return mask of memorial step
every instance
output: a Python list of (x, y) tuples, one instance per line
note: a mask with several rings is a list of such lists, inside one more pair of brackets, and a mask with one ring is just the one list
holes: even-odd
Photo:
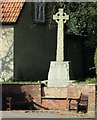
[(48, 87), (44, 87), (43, 91), (42, 92), (42, 97), (53, 97), (62, 98), (66, 98), (67, 96), (67, 87), (64, 88), (60, 87), (61, 88), (57, 87), (53, 87), (55, 88), (51, 87), (50, 88)]

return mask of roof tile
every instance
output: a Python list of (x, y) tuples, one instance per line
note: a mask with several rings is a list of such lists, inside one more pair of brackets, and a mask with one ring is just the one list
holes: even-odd
[(16, 2), (7, 2), (5, 1), (0, 3), (1, 15), (1, 17), (0, 22), (7, 23), (15, 23), (17, 20), (22, 8), (23, 8), (24, 2), (24, 0), (22, 0), (21, 2), (17, 2), (21, 0), (19, 0)]

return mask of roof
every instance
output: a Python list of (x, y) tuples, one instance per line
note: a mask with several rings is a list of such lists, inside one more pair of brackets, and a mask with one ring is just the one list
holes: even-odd
[(0, 2), (1, 16), (0, 22), (5, 23), (15, 23), (17, 20), (22, 9), (24, 4), (23, 0), (21, 1), (23, 2), (18, 2), (19, 0), (16, 2), (6, 2), (6, 0), (3, 1), (5, 2)]

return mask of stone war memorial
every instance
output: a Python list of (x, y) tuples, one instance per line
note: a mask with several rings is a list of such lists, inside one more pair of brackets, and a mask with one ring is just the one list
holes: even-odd
[[(3, 46), (4, 49), (0, 51), (4, 54), (3, 64), (8, 61), (11, 56), (10, 66), (6, 66), (10, 70), (9, 74), (8, 78), (15, 77), (17, 81), (12, 81), (7, 84), (2, 84), (2, 108), (0, 108), (4, 111), (11, 110), (30, 110), (28, 111), (35, 110), (39, 110), (45, 112), (49, 110), (56, 112), (62, 111), (60, 113), (65, 116), (66, 115), (70, 117), (75, 117), (75, 114), (78, 117), (88, 117), (94, 118), (95, 116), (96, 89), (94, 84), (80, 84), (76, 82), (77, 78), (70, 76), (70, 69), (74, 70), (74, 75), (81, 74), (83, 70), (81, 72), (77, 71), (82, 64), (80, 61), (82, 52), (78, 51), (80, 46), (80, 50), (83, 44), (80, 44), (79, 41), (83, 41), (78, 39), (81, 37), (74, 37), (71, 41), (71, 38), (66, 37), (65, 27), (64, 27), (67, 22), (69, 22), (70, 15), (64, 12), (64, 8), (59, 8), (57, 12), (51, 18), (55, 26), (54, 28), (49, 30), (47, 24), (36, 24), (34, 20), (32, 22), (32, 18), (31, 11), (34, 4), (26, 2), (24, 7), (20, 10), (24, 9), (21, 13), (17, 22), (6, 31), (6, 25), (0, 29), (3, 33), (3, 37), (1, 44), (6, 44), (3, 41), (7, 42), (7, 40), (10, 42), (9, 47), (13, 54), (7, 54), (10, 55), (6, 57), (5, 54), (9, 50), (4, 51), (5, 47)], [(80, 104), (82, 96), (85, 100), (84, 104)], [(68, 57), (63, 54), (68, 53)], [(4, 36), (7, 33), (8, 38)], [(24, 4), (20, 4), (21, 7)], [(69, 59), (73, 57), (73, 60)], [(10, 74), (11, 70), (13, 74)], [(7, 74), (4, 74), (6, 78)], [(27, 102), (24, 102), (26, 98)], [(78, 58), (77, 54), (79, 56), (79, 60)], [(25, 82), (22, 80), (27, 80)], [(72, 112), (74, 110), (77, 112)], [(7, 7), (12, 5), (8, 5)], [(74, 47), (74, 51), (72, 50)], [(34, 82), (34, 80), (38, 80)], [(27, 9), (30, 8), (31, 6), (31, 9)], [(47, 84), (44, 83), (47, 82)], [(56, 28), (57, 25), (57, 30)], [(75, 52), (75, 57), (74, 55)]]
[(56, 61), (51, 61), (50, 66), (50, 68), (48, 76), (48, 87), (64, 87), (68, 85), (69, 83), (69, 61), (64, 61), (64, 22), (65, 24), (68, 19), (69, 21), (69, 15), (66, 14), (63, 10), (63, 8), (59, 8), (59, 12), (54, 15), (53, 16), (53, 20), (55, 20), (56, 21), (58, 25), (57, 34), (57, 50), (56, 57)]

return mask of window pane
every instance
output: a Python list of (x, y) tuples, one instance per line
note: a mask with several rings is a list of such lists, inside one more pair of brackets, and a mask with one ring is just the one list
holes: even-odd
[(45, 22), (45, 4), (41, 2), (37, 3), (35, 3), (35, 19), (33, 19), (37, 22)]

